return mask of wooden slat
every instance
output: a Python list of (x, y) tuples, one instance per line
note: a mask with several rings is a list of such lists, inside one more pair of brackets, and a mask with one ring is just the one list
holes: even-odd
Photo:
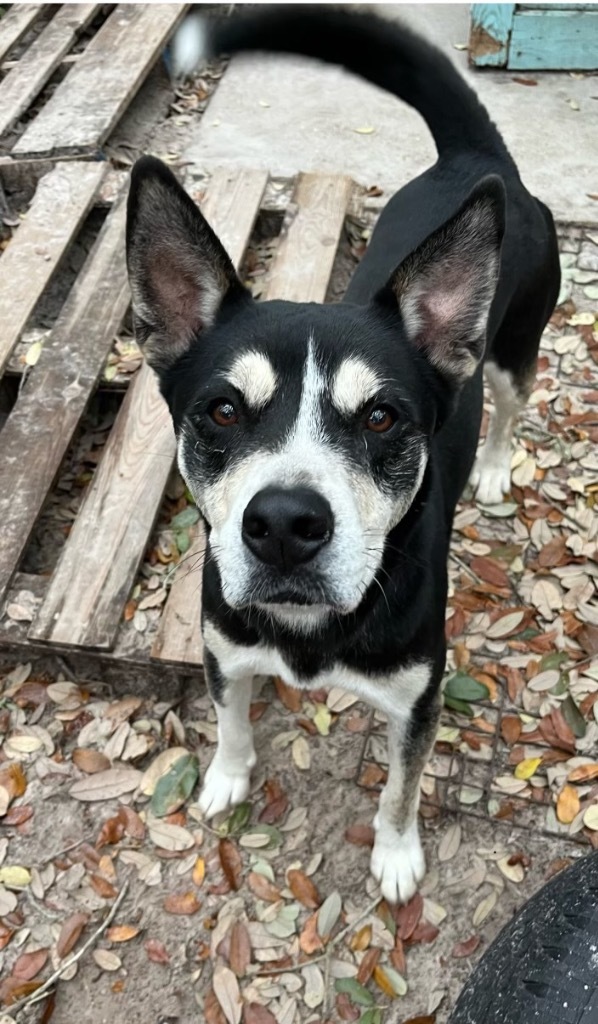
[[(352, 189), (351, 179), (335, 176), (303, 175), (299, 178), (293, 199), (298, 208), (280, 244), (267, 293), (269, 299), (282, 298), (294, 301), (319, 302), (324, 300)], [(182, 562), (161, 618), (157, 635), (152, 648), (152, 657), (189, 664), (202, 664), (201, 616), (201, 581), (205, 539), (204, 530), (200, 528), (196, 539)]]
[(18, 4), (13, 5), (0, 21), (0, 62), (8, 52), (25, 34), (31, 27), (37, 18), (48, 4)]
[[(145, 364), (129, 389), (108, 441), (101, 461), (60, 558), (43, 605), (30, 632), (30, 637), (51, 643), (109, 649), (114, 644), (123, 609), (149, 538), (161, 501), (175, 453), (175, 443), (169, 412), (159, 392), (155, 375)], [(212, 179), (204, 209), (209, 219), (226, 244), (233, 259), (239, 262), (249, 237), (267, 180), (265, 172), (223, 172)]]
[(0, 476), (0, 600), (10, 583), (78, 423), (101, 373), (115, 334), (124, 318), (130, 301), (125, 258), (125, 204), (121, 201), (110, 213), (86, 262), (66, 301), (63, 311), (2, 430)]
[(104, 141), (158, 58), (169, 37), (185, 13), (187, 5), (183, 4), (120, 4), (90, 42), (81, 58), (71, 69), (37, 117), (31, 123), (13, 149), (14, 154), (38, 155), (53, 152), (65, 152), (73, 149), (94, 150)]
[(352, 180), (344, 176), (309, 174), (304, 174), (299, 177), (293, 198), (298, 210), (281, 240), (274, 265), (266, 291), (265, 299), (283, 299), (300, 302), (322, 302), (325, 297), (352, 189)]
[(58, 263), (89, 209), (105, 171), (105, 164), (73, 162), (58, 166), (41, 179), (26, 218), (19, 227), (14, 238), (0, 257), (0, 374), (3, 370), (36, 303), (57, 267)]
[(78, 36), (91, 20), (100, 5), (96, 4), (76, 4), (70, 3), (62, 6), (42, 32), (0, 84), (0, 136), (18, 119), (41, 90)]

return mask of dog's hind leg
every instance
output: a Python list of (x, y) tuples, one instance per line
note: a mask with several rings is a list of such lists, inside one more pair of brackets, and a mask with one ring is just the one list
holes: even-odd
[(494, 361), (488, 361), (485, 366), (485, 374), (490, 388), (494, 403), (485, 443), (478, 457), (471, 478), (478, 501), (484, 504), (499, 504), (510, 490), (511, 477), (512, 440), (515, 423), (529, 396), (532, 378), (531, 372), (526, 375), (516, 375), (510, 370), (500, 368)]
[(249, 717), (249, 712), (252, 695), (252, 676), (247, 676), (230, 680), (223, 678), (217, 660), (209, 650), (204, 651), (204, 671), (208, 687), (216, 708), (218, 723), (218, 743), (216, 752), (206, 772), (204, 784), (199, 801), (199, 806), (205, 817), (211, 817), (244, 800), (249, 792), (251, 771), (256, 761), (252, 728)]
[(440, 700), (436, 696), (425, 709), (420, 708), (408, 717), (390, 716), (388, 726), (389, 760), (389, 777), (381, 795), (379, 809), (375, 819), (376, 836), (371, 861), (371, 873), (379, 881), (383, 897), (391, 903), (407, 903), (414, 894), (425, 873), (425, 861), (418, 830), (417, 815), (420, 799), (420, 780), (434, 743), (440, 711)]

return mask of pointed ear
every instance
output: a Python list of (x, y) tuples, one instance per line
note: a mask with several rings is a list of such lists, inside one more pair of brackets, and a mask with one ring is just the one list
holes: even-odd
[(197, 336), (214, 322), (220, 306), (229, 291), (242, 289), (230, 259), (212, 229), (166, 165), (153, 157), (142, 157), (135, 165), (132, 172), (127, 214), (127, 261), (137, 339), (150, 365), (159, 372), (166, 369), (188, 350)]
[(496, 176), (488, 176), (479, 183), (458, 212), (441, 228), (425, 240), (395, 271), (384, 293), (385, 302), (389, 297), (389, 289), (398, 303), (405, 330), (411, 343), (424, 353), (432, 365), (454, 385), (459, 386), (473, 374), (484, 352), (490, 307), (494, 298), (500, 263), (500, 250), (504, 229), (505, 196), (502, 181)]

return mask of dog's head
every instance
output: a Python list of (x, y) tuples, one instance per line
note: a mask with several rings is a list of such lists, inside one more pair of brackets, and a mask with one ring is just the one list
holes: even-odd
[(472, 375), (483, 353), (487, 321), (496, 283), (502, 227), (503, 194), (498, 179), (485, 179), (455, 216), (404, 261), (369, 306), (298, 304), (279, 301), (256, 303), (241, 284), (219, 240), (169, 170), (158, 161), (144, 157), (134, 169), (130, 191), (127, 248), (137, 334), (169, 404), (177, 436), (179, 467), (210, 529), (210, 543), (220, 574), (224, 598), (231, 607), (258, 606), (292, 626), (310, 628), (333, 614), (353, 612), (380, 568), (387, 537), (410, 507), (423, 481), (432, 435), (461, 385)]

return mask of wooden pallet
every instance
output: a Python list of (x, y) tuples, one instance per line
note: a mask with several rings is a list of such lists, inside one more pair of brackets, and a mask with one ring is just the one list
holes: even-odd
[[(20, 573), (21, 560), (72, 439), (100, 379), (114, 337), (127, 313), (129, 302), (124, 253), (125, 214), (122, 190), (117, 196), (39, 358), (30, 371), (2, 430), (3, 458), (0, 463), (0, 601), (8, 606), (21, 589), (31, 591), (37, 598), (36, 615), (29, 624), (0, 619), (0, 647), (16, 647), (26, 656), (35, 650), (82, 652), (135, 661), (124, 637), (123, 612), (158, 515), (175, 455), (175, 443), (169, 415), (151, 370), (143, 365), (129, 386), (97, 468), (51, 578)], [(4, 366), (59, 262), (104, 184), (105, 164), (74, 162), (58, 165), (40, 179), (28, 215), (0, 259), (0, 354)], [(347, 177), (302, 174), (296, 181), (292, 208), (268, 281), (266, 297), (323, 302), (353, 190)], [(263, 201), (269, 176), (264, 171), (217, 171), (213, 174), (201, 207), (239, 267)], [(173, 582), (151, 648), (143, 654), (147, 661), (193, 666), (201, 663), (199, 574), (189, 574), (186, 568), (203, 549), (203, 532), (198, 530), (190, 556)]]
[[(0, 22), (0, 69), (6, 72), (0, 83), (0, 150), (17, 158), (39, 156), (92, 155), (98, 151), (158, 58), (189, 5), (163, 3), (113, 6), (104, 21), (105, 4), (69, 4), (61, 6), (14, 4)], [(43, 90), (58, 68), (66, 73), (45, 103)], [(98, 28), (80, 52), (72, 51), (87, 27), (96, 24)], [(16, 132), (16, 127), (25, 114), (28, 118), (24, 131)], [(30, 44), (20, 53), (28, 39)]]
[(469, 62), (478, 67), (505, 67), (512, 70), (596, 70), (598, 66), (598, 8), (595, 3), (554, 3), (492, 3), (472, 4), (469, 49)]

